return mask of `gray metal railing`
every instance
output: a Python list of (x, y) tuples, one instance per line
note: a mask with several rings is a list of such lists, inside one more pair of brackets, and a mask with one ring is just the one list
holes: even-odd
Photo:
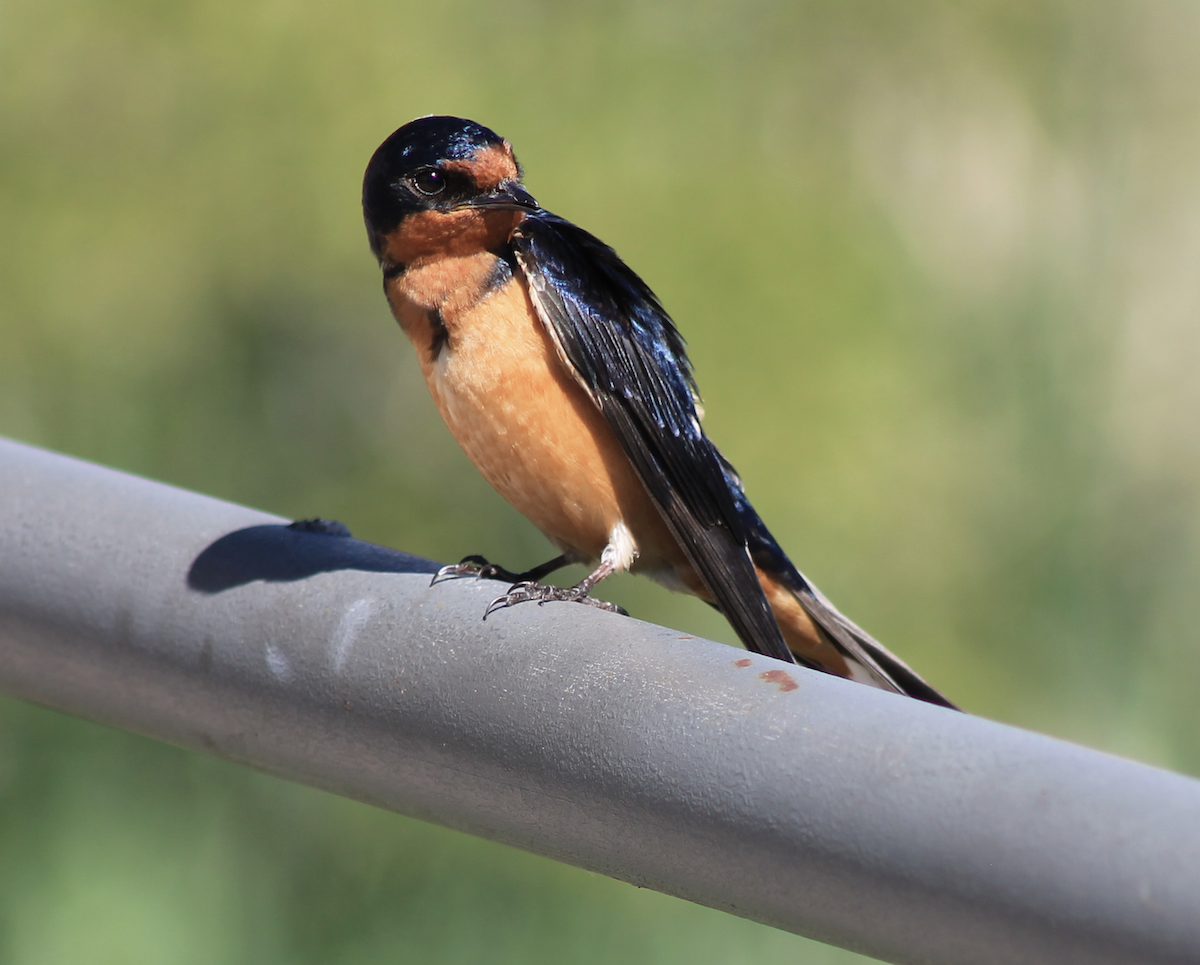
[(897, 963), (1200, 963), (1200, 782), (978, 718), (958, 714), (590, 608), (569, 605), (523, 606), (480, 620), (498, 585), (459, 580), (428, 586), (433, 563), (342, 536), (292, 530), (272, 516), (21, 445), (0, 440), (0, 688), (24, 698), (469, 832)]

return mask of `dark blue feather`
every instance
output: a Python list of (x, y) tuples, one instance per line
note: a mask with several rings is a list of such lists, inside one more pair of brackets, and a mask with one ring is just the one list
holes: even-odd
[(522, 221), (511, 242), (535, 303), (574, 372), (601, 409), (671, 531), (724, 614), (750, 649), (789, 661), (793, 659), (764, 596), (751, 559), (735, 493), (726, 477), (724, 460), (701, 428), (695, 406), (695, 386), (682, 337), (650, 288), (618, 258), (614, 250), (578, 226), (540, 210)]

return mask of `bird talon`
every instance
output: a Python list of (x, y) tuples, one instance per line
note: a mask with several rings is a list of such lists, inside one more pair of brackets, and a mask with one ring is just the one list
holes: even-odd
[(616, 604), (591, 597), (588, 593), (590, 587), (581, 584), (565, 588), (541, 584), (536, 582), (526, 581), (513, 584), (507, 593), (491, 602), (486, 609), (483, 617), (485, 621), (493, 612), (527, 602), (536, 602), (540, 608), (549, 602), (573, 602), (585, 604), (628, 617), (628, 612)]
[(490, 562), (485, 557), (478, 555), (470, 555), (463, 558), (459, 563), (445, 566), (438, 570), (431, 581), (430, 587), (444, 579), (456, 577), (474, 577), (478, 579), (496, 579), (511, 583), (516, 580), (517, 576), (506, 569)]
[(507, 593), (491, 601), (485, 610), (483, 617), (484, 622), (493, 612), (536, 598), (528, 595), (523, 596), (517, 590), (523, 590), (523, 584), (514, 584)]
[(470, 569), (468, 565), (464, 563), (443, 566), (434, 574), (429, 585), (433, 586), (442, 580), (459, 576), (470, 575)]

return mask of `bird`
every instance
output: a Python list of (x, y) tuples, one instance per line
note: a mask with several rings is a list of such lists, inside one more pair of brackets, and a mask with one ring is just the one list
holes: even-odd
[[(740, 477), (704, 431), (698, 388), (682, 335), (650, 287), (596, 236), (541, 207), (523, 184), (523, 171), (509, 142), (481, 124), (460, 117), (433, 115), (412, 120), (392, 133), (373, 154), (364, 174), (362, 203), (369, 244), (382, 270), (384, 291), (394, 317), (413, 345), (432, 400), (453, 436), (484, 478), (562, 552), (552, 560), (519, 574), (474, 555), (439, 572), (438, 577), (477, 575), (512, 584), (483, 614), (528, 602), (572, 601), (624, 612), (590, 593), (606, 577), (625, 570), (643, 574), (671, 589), (695, 595), (722, 612), (748, 650), (945, 707), (958, 709), (902, 661), (847, 618), (793, 565), (749, 502)], [(577, 562), (594, 568), (571, 588), (544, 585), (543, 577)]]

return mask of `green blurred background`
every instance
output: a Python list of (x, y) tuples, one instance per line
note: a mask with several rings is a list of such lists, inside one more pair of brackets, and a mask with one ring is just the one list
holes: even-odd
[[(752, 499), (791, 555), (840, 606), (971, 711), (1184, 771), (1200, 774), (1197, 623), (1200, 619), (1200, 4), (1043, 0), (868, 2), (407, 2), (403, 0), (0, 0), (0, 433), (281, 514), (339, 518), (360, 537), (447, 561), (478, 551), (518, 569), (546, 558), (549, 545), (481, 482), (442, 427), (384, 302), (359, 217), (359, 178), (372, 149), (401, 122), (430, 111), (469, 115), (513, 141), (537, 198), (611, 242), (660, 294), (690, 342), (714, 437), (742, 472)], [(6, 963), (368, 962), (845, 963), (862, 959), (757, 925), (10, 700), (0, 702), (0, 960)], [(626, 577), (605, 588), (638, 616), (732, 642), (730, 630), (703, 606)]]

